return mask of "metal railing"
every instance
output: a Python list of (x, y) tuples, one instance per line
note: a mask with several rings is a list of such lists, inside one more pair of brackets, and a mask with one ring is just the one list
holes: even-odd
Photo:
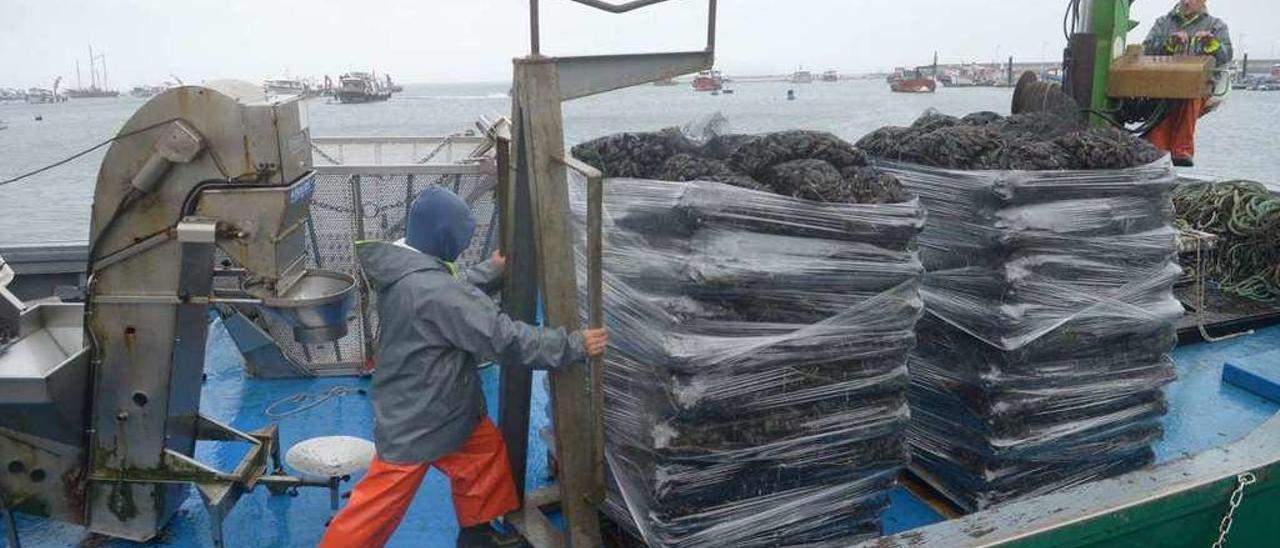
[[(461, 265), (471, 264), (487, 258), (497, 244), (496, 166), (492, 157), (492, 142), (484, 135), (460, 134), (446, 137), (333, 137), (313, 139), (315, 188), (307, 230), (307, 258), (310, 267), (341, 271), (361, 279), (356, 270), (355, 243), (362, 240), (393, 241), (403, 237), (408, 210), (417, 193), (434, 184), (454, 191), (471, 206), (477, 220), (477, 232), (471, 247), (458, 259)], [(269, 342), (280, 350), (274, 353), (274, 363), (248, 363), (252, 374), (264, 376), (349, 375), (361, 371), (367, 364), (378, 328), (373, 299), (367, 287), (360, 288), (347, 336), (333, 343), (302, 344), (295, 341), (290, 326), (245, 304), (235, 306), (245, 319), (232, 332), (249, 362), (257, 360), (249, 351)], [(57, 288), (83, 286), (87, 242), (59, 242), (0, 246), (0, 251), (18, 275), (10, 287), (26, 301), (52, 296)]]
[(294, 340), (291, 326), (267, 313), (255, 315), (254, 321), (278, 346), (289, 363), (282, 367), (259, 363), (251, 372), (258, 376), (339, 375), (359, 373), (369, 365), (378, 329), (375, 296), (359, 274), (355, 243), (368, 240), (394, 241), (404, 237), (408, 212), (415, 197), (429, 186), (441, 186), (452, 190), (470, 205), (477, 221), (477, 229), (471, 245), (458, 260), (461, 267), (484, 260), (494, 250), (498, 240), (496, 189), (497, 177), (489, 162), (450, 164), (317, 165), (310, 217), (305, 227), (308, 267), (343, 272), (360, 280), (347, 335), (337, 341), (314, 344), (300, 343)]
[(313, 137), (311, 141), (315, 166), (356, 164), (363, 165), (410, 164), (453, 164), (465, 161), (490, 143), (485, 136), (467, 133), (448, 136), (388, 136), (366, 137)]

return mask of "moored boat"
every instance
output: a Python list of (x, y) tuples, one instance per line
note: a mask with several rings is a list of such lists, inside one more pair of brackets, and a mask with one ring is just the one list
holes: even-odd
[(24, 96), (24, 100), (28, 103), (53, 103), (64, 102), (67, 100), (67, 96), (58, 93), (54, 90), (43, 88), (32, 87), (27, 90)]
[[(91, 46), (89, 52), (91, 83), (87, 88), (80, 85), (80, 74), (78, 61), (76, 65), (77, 81), (77, 87), (65, 90), (66, 97), (72, 99), (97, 98), (112, 98), (118, 97), (120, 91), (109, 89), (107, 82), (107, 74), (105, 54), (95, 55)], [(101, 69), (101, 86), (99, 82), (99, 65)]]
[(273, 79), (265, 80), (263, 84), (264, 90), (269, 96), (283, 96), (287, 95), (309, 97), (312, 93), (311, 87), (303, 81), (298, 79), (293, 79), (286, 78), (282, 79)]
[(723, 77), (719, 71), (711, 70), (713, 71), (703, 71), (698, 73), (692, 82), (692, 86), (695, 91), (702, 92), (719, 91), (723, 86)]
[(937, 81), (930, 77), (925, 77), (917, 73), (916, 74), (903, 76), (896, 78), (890, 79), (889, 83), (892, 91), (898, 93), (932, 93), (936, 91)]
[(362, 103), (382, 101), (388, 100), (392, 94), (391, 90), (384, 86), (374, 74), (367, 72), (360, 72), (352, 71), (340, 77), (338, 89), (335, 93), (336, 98), (342, 103)]

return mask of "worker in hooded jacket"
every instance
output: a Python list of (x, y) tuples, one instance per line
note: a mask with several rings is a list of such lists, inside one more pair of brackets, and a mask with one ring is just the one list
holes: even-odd
[[(1171, 56), (1182, 55), (1203, 55), (1212, 56), (1218, 69), (1225, 67), (1232, 61), (1233, 53), (1228, 27), (1222, 20), (1209, 14), (1207, 10), (1207, 0), (1180, 0), (1171, 12), (1157, 20), (1144, 43), (1145, 53), (1149, 55)], [(1194, 166), (1195, 136), (1199, 117), (1216, 107), (1211, 97), (1177, 101), (1171, 106), (1165, 119), (1148, 134), (1147, 138), (1157, 149), (1170, 153), (1175, 166), (1190, 167)]]
[(434, 466), (449, 478), (460, 531), (457, 546), (508, 546), (519, 541), (513, 534), (495, 531), (490, 522), (519, 507), (506, 447), (499, 431), (487, 416), (477, 369), (491, 360), (509, 367), (557, 368), (603, 354), (608, 339), (604, 329), (589, 329), (571, 334), (562, 329), (543, 328), (515, 321), (502, 313), (483, 290), (496, 289), (506, 262), (500, 253), (464, 274), (453, 263), (470, 244), (476, 225), (468, 206), (456, 195), (442, 187), (430, 187), (412, 202), (405, 239), (395, 243), (363, 242), (356, 247), (363, 274), (376, 293), (380, 329), (372, 387), (376, 455), (366, 476), (354, 489), (349, 504), (333, 519), (320, 545), (324, 548), (362, 548), (383, 546), (400, 523), (428, 469)]

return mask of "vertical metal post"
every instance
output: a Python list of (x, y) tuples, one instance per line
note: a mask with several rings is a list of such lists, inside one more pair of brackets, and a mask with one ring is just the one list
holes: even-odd
[(709, 0), (708, 26), (707, 47), (707, 51), (714, 51), (716, 38), (717, 10), (717, 0)]
[[(511, 151), (511, 141), (500, 139), (497, 144), (497, 156), (499, 180), (498, 195), (501, 223), (500, 248), (507, 258), (507, 264), (502, 299), (503, 310), (514, 319), (528, 323), (536, 323), (536, 296), (537, 262), (529, 181), (526, 168), (527, 157), (523, 150)], [(526, 368), (514, 365), (501, 367), (499, 385), (499, 423), (506, 442), (518, 496), (523, 500), (525, 492), (532, 383), (532, 372)], [(526, 129), (518, 109), (513, 114), (513, 135), (521, 135)], [(513, 151), (516, 156), (514, 166), (511, 157)], [(517, 137), (517, 142), (523, 143), (527, 140)]]
[[(603, 257), (603, 177), (602, 173), (594, 172), (588, 179), (587, 228), (587, 262), (588, 284), (588, 321), (591, 328), (604, 328), (602, 263)], [(604, 356), (598, 356), (590, 359), (589, 368), (593, 414), (589, 418), (594, 433), (593, 437), (594, 463), (604, 463), (605, 455), (604, 403)], [(597, 498), (602, 502), (606, 495), (603, 465), (595, 465), (593, 472)]]
[(539, 8), (539, 0), (530, 0), (530, 21), (531, 55), (536, 56), (540, 55), (540, 31)]
[[(1130, 0), (1085, 0), (1091, 6), (1087, 13), (1089, 18), (1085, 20), (1089, 34), (1093, 36), (1096, 44), (1093, 60), (1093, 76), (1091, 93), (1087, 101), (1076, 100), (1082, 105), (1099, 112), (1110, 110), (1112, 103), (1107, 93), (1107, 85), (1109, 73), (1112, 62), (1123, 50), (1129, 30)], [(1089, 117), (1094, 125), (1105, 126), (1109, 123), (1099, 115), (1095, 114)]]
[[(516, 60), (515, 79), (520, 130), (516, 137), (520, 155), (524, 156), (530, 181), (537, 253), (538, 283), (544, 300), (546, 324), (572, 331), (579, 330), (577, 281), (570, 220), (566, 169), (555, 160), (564, 157), (564, 141), (559, 74), (555, 60), (537, 58)], [(598, 507), (603, 488), (596, 479), (603, 476), (602, 463), (595, 458), (593, 422), (581, 411), (591, 406), (588, 364), (578, 363), (551, 372), (552, 402), (556, 432), (555, 441), (560, 470), (561, 507), (567, 521), (568, 545), (580, 548), (601, 546)]]

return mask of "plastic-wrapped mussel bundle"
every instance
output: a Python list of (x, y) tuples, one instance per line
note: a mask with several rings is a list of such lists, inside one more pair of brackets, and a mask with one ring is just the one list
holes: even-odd
[[(651, 162), (691, 166), (691, 157), (723, 163), (691, 173), (716, 172), (715, 181), (612, 178), (605, 181), (605, 311), (612, 342), (606, 359), (606, 421), (610, 490), (605, 512), (653, 546), (764, 546), (848, 544), (877, 534), (888, 491), (907, 458), (907, 359), (923, 304), (918, 289), (923, 272), (913, 241), (924, 223), (923, 208), (891, 177), (869, 170), (860, 151), (826, 134), (804, 132), (715, 138), (699, 147), (672, 145), (673, 133), (600, 139), (574, 149), (581, 158), (601, 163), (605, 173), (648, 173)], [(585, 224), (585, 187), (577, 180), (570, 189), (580, 237)]]
[[(964, 508), (977, 509), (1131, 471), (1153, 462), (1150, 445), (1162, 435), (1160, 419), (1167, 410), (1161, 389), (1176, 377), (1167, 354), (1175, 342), (1175, 322), (1184, 312), (1171, 291), (1179, 277), (1170, 199), (1176, 180), (1167, 159), (1146, 164), (1147, 154), (1136, 154), (1107, 171), (959, 171), (877, 159), (874, 163), (921, 197), (930, 215), (919, 241), (927, 271), (922, 292), (928, 312), (916, 327), (919, 343), (909, 360), (912, 468)], [(928, 115), (917, 125), (947, 128), (986, 127)], [(903, 137), (884, 130), (863, 141), (877, 143)], [(1068, 150), (1065, 165), (1086, 165), (1073, 151)], [(1036, 119), (1019, 121), (1030, 128)]]

